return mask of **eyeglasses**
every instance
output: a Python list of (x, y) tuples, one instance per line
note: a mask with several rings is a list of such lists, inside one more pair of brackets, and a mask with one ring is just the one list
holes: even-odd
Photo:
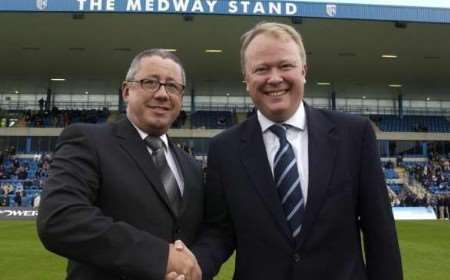
[(160, 81), (157, 79), (142, 79), (140, 80), (128, 80), (125, 82), (130, 83), (136, 83), (140, 84), (141, 88), (151, 93), (155, 93), (156, 92), (163, 86), (168, 94), (180, 96), (182, 96), (185, 88), (185, 85), (174, 82), (168, 82), (164, 83)]

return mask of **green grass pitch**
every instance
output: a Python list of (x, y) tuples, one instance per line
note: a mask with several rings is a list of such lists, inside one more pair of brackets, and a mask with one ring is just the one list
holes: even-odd
[[(57, 280), (64, 279), (66, 260), (47, 251), (46, 251), (38, 240), (34, 221), (0, 221), (0, 279), (5, 280)], [(399, 221), (397, 226), (400, 242), (405, 280), (446, 280), (450, 271), (448, 264), (450, 257), (450, 221)], [(223, 267), (216, 280), (232, 280), (234, 261), (232, 257)]]

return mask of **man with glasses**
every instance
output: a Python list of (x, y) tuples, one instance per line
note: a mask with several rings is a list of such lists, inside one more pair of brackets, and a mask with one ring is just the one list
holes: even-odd
[(37, 224), (39, 236), (47, 249), (69, 259), (67, 279), (99, 280), (106, 279), (163, 279), (166, 272), (175, 271), (187, 279), (200, 279), (201, 273), (194, 256), (189, 252), (175, 250), (172, 241), (180, 239), (189, 246), (196, 236), (203, 213), (203, 196), (201, 168), (195, 161), (172, 143), (166, 133), (180, 112), (186, 80), (184, 70), (180, 61), (173, 53), (159, 49), (152, 49), (141, 52), (132, 61), (122, 88), (122, 95), (127, 104), (126, 119), (110, 124), (76, 124), (65, 129), (59, 138), (47, 183), (43, 191)]

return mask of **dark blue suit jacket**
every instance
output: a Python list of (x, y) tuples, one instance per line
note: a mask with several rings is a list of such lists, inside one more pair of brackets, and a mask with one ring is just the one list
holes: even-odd
[(273, 180), (263, 141), (260, 125), (255, 116), (215, 137), (210, 143), (206, 191), (206, 218), (204, 230), (194, 250), (200, 262), (205, 280), (216, 274), (222, 262), (236, 249), (236, 262), (234, 279), (245, 280), (285, 280), (289, 279), (308, 280), (398, 280), (402, 279), (401, 261), (393, 216), (389, 202), (384, 178), (380, 164), (375, 137), (369, 121), (363, 118), (346, 114), (314, 109), (305, 104), (309, 144), (309, 174), (308, 197), (303, 227), (297, 239), (292, 239)]

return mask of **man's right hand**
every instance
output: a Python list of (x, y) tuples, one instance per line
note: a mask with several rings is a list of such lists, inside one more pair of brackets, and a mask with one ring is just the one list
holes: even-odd
[(179, 275), (175, 272), (171, 272), (166, 275), (165, 280), (184, 280), (186, 279), (184, 275)]
[(178, 240), (173, 244), (169, 244), (169, 255), (167, 267), (166, 272), (166, 280), (201, 280), (201, 270), (194, 255), (192, 253), (183, 243), (182, 241)]

